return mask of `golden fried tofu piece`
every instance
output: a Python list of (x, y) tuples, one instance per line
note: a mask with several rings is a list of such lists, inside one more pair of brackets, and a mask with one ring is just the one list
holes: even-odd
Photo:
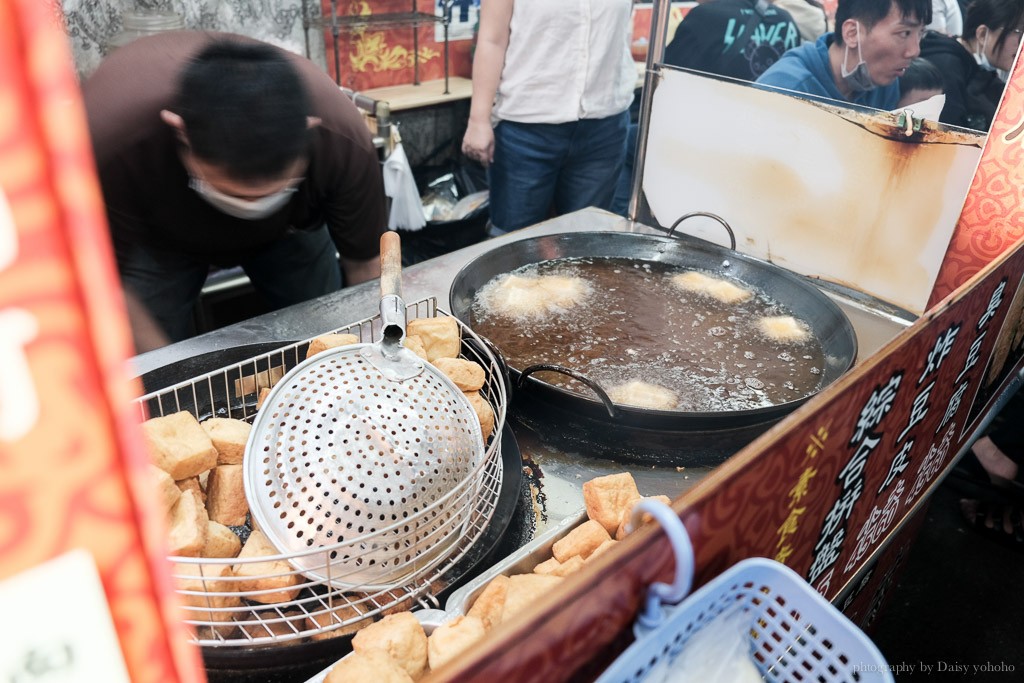
[(432, 362), (439, 358), (458, 358), (461, 347), (461, 337), (457, 322), (454, 318), (447, 316), (440, 316), (432, 318), (418, 318), (409, 321), (407, 328), (407, 336), (419, 336), (426, 351), (427, 359)]
[(478, 391), (464, 393), (478, 418), (480, 425), (485, 444), (493, 432), (495, 424), (495, 415), (490, 405)]
[(307, 359), (327, 349), (356, 344), (360, 342), (359, 337), (351, 334), (327, 334), (316, 337), (311, 341), (306, 354)]
[(611, 538), (603, 526), (595, 520), (589, 520), (575, 528), (562, 538), (554, 543), (552, 547), (552, 553), (560, 562), (564, 562), (577, 555), (581, 556), (585, 560), (600, 545)]
[[(665, 495), (644, 497), (634, 502), (630, 507), (628, 512), (624, 514), (617, 530), (614, 535), (615, 540), (622, 540), (628, 535), (627, 528), (631, 518), (632, 512), (632, 508), (638, 503), (643, 500), (658, 500), (667, 505), (671, 505), (671, 500)], [(647, 524), (653, 519), (650, 515), (645, 513), (641, 519), (641, 524)]]
[[(333, 611), (314, 612), (306, 618), (307, 629), (320, 629), (355, 618), (359, 618), (363, 614), (354, 606), (342, 603), (335, 606)], [(354, 623), (327, 631), (322, 631), (310, 637), (313, 640), (321, 640), (353, 634), (368, 625), (368, 620), (361, 620)]]
[(467, 612), (467, 615), (479, 617), (486, 631), (500, 623), (509, 582), (509, 576), (499, 575), (490, 581), (479, 595)]
[(168, 553), (174, 556), (199, 557), (206, 544), (209, 520), (206, 509), (199, 497), (193, 490), (182, 492), (177, 502), (171, 510)]
[(209, 437), (192, 414), (185, 410), (165, 416), (148, 419), (142, 425), (142, 431), (154, 463), (177, 481), (197, 476), (215, 466), (217, 459), (217, 451)]
[[(200, 423), (204, 430), (209, 436), (218, 453), (218, 465), (239, 464), (243, 462), (245, 448), (251, 429), (251, 425), (243, 420), (228, 418), (211, 418)], [(268, 393), (270, 389), (264, 388)]]
[(221, 465), (213, 469), (209, 476), (207, 486), (207, 498), (206, 505), (211, 519), (227, 526), (239, 526), (244, 525), (249, 508), (244, 489), (244, 480), (243, 465)]
[(480, 364), (473, 361), (460, 358), (438, 358), (433, 363), (438, 369), (453, 381), (457, 388), (464, 392), (478, 392), (483, 386), (486, 379), (486, 374), (484, 369)]
[(242, 546), (240, 538), (226, 526), (213, 520), (209, 520), (207, 538), (200, 556), (208, 558), (229, 558), (236, 557), (240, 551)]
[(181, 491), (172, 477), (163, 470), (153, 464), (148, 464), (148, 474), (152, 487), (166, 514), (169, 514), (180, 497)]
[[(291, 565), (286, 560), (273, 560), (264, 562), (252, 562), (236, 564), (233, 569), (234, 575), (246, 579), (238, 583), (238, 591), (247, 593), (255, 591), (273, 591), (265, 593), (255, 593), (244, 595), (249, 600), (265, 604), (284, 602), (293, 600), (301, 589), (298, 585), (301, 581), (301, 577), (293, 573)], [(252, 530), (237, 559), (253, 558), (280, 554), (261, 531)]]
[(372, 651), (379, 651), (391, 656), (408, 675), (415, 679), (423, 673), (427, 666), (427, 637), (420, 622), (409, 612), (402, 612), (386, 616), (381, 620), (366, 627), (359, 631), (352, 640), (352, 646), (355, 651), (361, 653)]
[(544, 595), (558, 586), (564, 579), (560, 577), (536, 574), (522, 574), (509, 577), (509, 581), (504, 603), (501, 620), (503, 622), (507, 621), (513, 616), (536, 602), (539, 596)]
[(214, 611), (221, 609), (236, 608), (242, 605), (240, 597), (235, 593), (236, 583), (224, 578), (232, 576), (230, 565), (179, 563), (171, 567), (175, 584), (179, 591), (193, 591), (203, 594), (195, 595), (178, 593), (186, 608), (186, 618), (191, 620), (215, 622), (231, 621), (235, 617), (236, 610)]
[(428, 662), (431, 670), (436, 670), (484, 637), (486, 633), (483, 623), (479, 618), (470, 616), (462, 616), (436, 627), (428, 638)]
[(567, 559), (563, 564), (553, 557), (548, 560), (538, 565), (534, 569), (534, 573), (544, 575), (563, 577), (568, 576), (583, 567), (584, 561), (582, 557), (577, 555)]
[(413, 679), (409, 675), (395, 660), (384, 652), (377, 650), (365, 652), (353, 652), (341, 659), (330, 671), (324, 679), (324, 683), (412, 683)]
[(641, 498), (632, 475), (628, 471), (595, 478), (584, 483), (582, 489), (587, 512), (589, 519), (598, 522), (610, 534), (615, 533), (623, 517), (629, 513), (634, 503)]
[(406, 337), (403, 343), (404, 346), (414, 352), (418, 356), (424, 360), (428, 360), (427, 352), (421, 337), (417, 335), (406, 336)]

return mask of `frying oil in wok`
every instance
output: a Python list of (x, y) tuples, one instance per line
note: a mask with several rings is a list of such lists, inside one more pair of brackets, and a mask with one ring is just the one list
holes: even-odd
[[(574, 258), (549, 261), (519, 268), (510, 275), (528, 278), (551, 275), (585, 280), (573, 305), (562, 302), (539, 315), (506, 315), (492, 304), (507, 274), (495, 277), (476, 293), (471, 312), (472, 328), (493, 342), (516, 370), (538, 363), (556, 364), (578, 371), (606, 388), (636, 380), (663, 386), (678, 394), (678, 411), (719, 412), (761, 408), (802, 398), (818, 390), (824, 361), (821, 345), (811, 336), (803, 342), (774, 342), (758, 331), (757, 320), (764, 316), (796, 315), (759, 291), (742, 303), (728, 304), (680, 289), (671, 283), (671, 276), (684, 270), (660, 263), (611, 258)], [(592, 397), (590, 389), (562, 375), (543, 371), (537, 378)]]

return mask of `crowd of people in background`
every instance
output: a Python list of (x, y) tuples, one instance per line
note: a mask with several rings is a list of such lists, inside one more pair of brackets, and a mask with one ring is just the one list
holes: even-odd
[[(988, 132), (1024, 30), (1024, 0), (904, 0), (839, 0), (833, 19), (819, 0), (706, 0), (691, 8), (669, 38), (662, 60), (664, 64), (775, 89), (811, 99), (874, 110), (909, 108), (942, 95), (939, 122)], [(575, 0), (555, 6), (542, 0), (492, 0), (481, 7), (479, 36), (474, 63), (471, 114), (462, 148), (466, 156), (489, 166), (493, 236), (586, 206), (626, 213), (637, 127), (627, 117), (636, 77), (630, 54), (630, 0)]]

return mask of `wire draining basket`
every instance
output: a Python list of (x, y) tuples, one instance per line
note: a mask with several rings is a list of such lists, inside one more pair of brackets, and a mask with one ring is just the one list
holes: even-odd
[(719, 616), (737, 609), (747, 637), (750, 655), (764, 680), (791, 683), (880, 683), (894, 681), (890, 669), (881, 653), (862, 631), (793, 571), (780, 563), (762, 557), (741, 561), (687, 597), (693, 573), (693, 551), (685, 528), (674, 511), (658, 501), (644, 501), (635, 507), (633, 521), (644, 512), (652, 514), (665, 529), (676, 555), (677, 575), (674, 585), (652, 584), (645, 608), (634, 626), (636, 641), (598, 678), (598, 683), (638, 683), (645, 680), (660, 680), (692, 636)]
[[(496, 508), (502, 484), (501, 438), (507, 400), (501, 365), (485, 342), (457, 319), (462, 337), (461, 357), (478, 363), (485, 368), (486, 380), (480, 394), (494, 410), (494, 429), (480, 466), (438, 504), (445, 506), (447, 516), (464, 514), (468, 523), (436, 529), (438, 542), (447, 545), (444, 559), (423, 567), (412, 566), (400, 587), (361, 586), (338, 580), (335, 558), (357, 555), (374, 540), (366, 535), (304, 552), (249, 558), (170, 557), (177, 591), (186, 608), (186, 622), (196, 627), (196, 644), (217, 647), (248, 647), (292, 642), (307, 638), (319, 639), (349, 633), (382, 614), (419, 605), (429, 606), (433, 591), (447, 572), (466, 555), (488, 525)], [(254, 421), (259, 393), (303, 361), (311, 340), (305, 340), (142, 396), (136, 401), (142, 420), (186, 410), (201, 421), (212, 416)], [(353, 334), (366, 343), (379, 335), (380, 315), (329, 332)], [(407, 319), (446, 316), (432, 297), (407, 306)], [(251, 525), (231, 528), (244, 542), (251, 531)], [(432, 505), (418, 514), (436, 515)]]

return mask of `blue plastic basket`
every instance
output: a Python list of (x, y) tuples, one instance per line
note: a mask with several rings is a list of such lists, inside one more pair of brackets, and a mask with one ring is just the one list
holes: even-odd
[(636, 640), (600, 677), (597, 683), (640, 682), (657, 666), (676, 658), (692, 635), (728, 609), (739, 609), (748, 620), (749, 651), (764, 680), (800, 683), (864, 682), (877, 683), (894, 681), (884, 657), (864, 633), (792, 570), (773, 560), (754, 558), (740, 562), (684, 599), (692, 581), (693, 551), (684, 526), (672, 509), (656, 501), (643, 501), (634, 512), (634, 524), (638, 514), (649, 513), (664, 527), (676, 554), (677, 576), (674, 585), (654, 584), (650, 587), (645, 608), (634, 627)]

